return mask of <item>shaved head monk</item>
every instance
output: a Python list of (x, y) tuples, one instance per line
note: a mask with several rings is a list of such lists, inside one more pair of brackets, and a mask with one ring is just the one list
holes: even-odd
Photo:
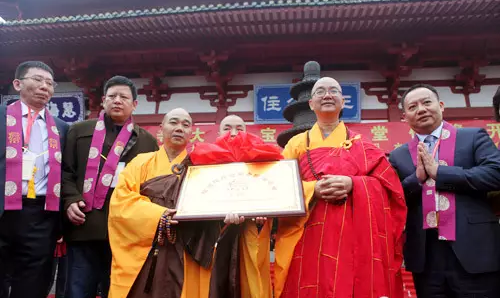
[[(139, 155), (127, 165), (121, 174), (110, 203), (110, 212), (108, 225), (110, 242), (113, 254), (113, 259), (111, 277), (110, 298), (155, 298), (160, 297), (183, 298), (199, 298), (234, 297), (226, 293), (237, 293), (232, 287), (238, 285), (236, 281), (230, 281), (228, 268), (232, 268), (225, 260), (219, 261), (221, 257), (228, 257), (224, 252), (228, 251), (221, 230), (220, 221), (194, 222), (178, 222), (172, 219), (182, 180), (189, 162), (186, 148), (191, 136), (192, 128), (192, 118), (186, 110), (177, 107), (166, 114), (161, 125), (163, 136), (163, 145), (158, 151)], [(217, 253), (214, 252), (218, 240)]]
[(328, 297), (343, 298), (380, 297), (403, 298), (402, 282), (398, 274), (402, 263), (402, 236), (406, 215), (406, 210), (403, 191), (397, 175), (380, 149), (362, 139), (360, 135), (348, 129), (339, 118), (345, 102), (340, 84), (334, 78), (324, 77), (317, 81), (312, 90), (309, 105), (316, 115), (317, 120), (312, 129), (292, 137), (284, 149), (283, 154), (286, 159), (297, 159), (303, 181), (304, 197), (308, 215), (301, 218), (284, 218), (279, 220), (276, 242), (275, 291), (274, 297), (289, 298)]
[(230, 133), (231, 137), (235, 137), (240, 131), (246, 132), (246, 126), (244, 120), (240, 117), (236, 115), (227, 115), (221, 122), (219, 128), (219, 133), (221, 136), (228, 132)]
[[(250, 220), (245, 220), (245, 217), (234, 214), (228, 214), (225, 219), (225, 223), (232, 224), (242, 224), (241, 231), (239, 238), (240, 278), (241, 297), (272, 297), (272, 289), (270, 271), (270, 225), (263, 226), (267, 219), (264, 217), (258, 217)], [(221, 122), (219, 126), (219, 134), (223, 139), (228, 133), (231, 141), (241, 132), (246, 132), (246, 125), (243, 119), (236, 115), (227, 115)]]

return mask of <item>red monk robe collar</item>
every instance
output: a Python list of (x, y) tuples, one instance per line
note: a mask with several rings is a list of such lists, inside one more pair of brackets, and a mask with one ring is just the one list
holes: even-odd
[[(22, 171), (23, 159), (22, 138), (23, 134), (22, 117), (22, 105), (20, 100), (7, 107), (6, 128), (6, 170), (5, 193), (5, 210), (22, 210)], [(48, 149), (49, 159), (48, 157), (49, 168), (47, 189), (45, 205), (45, 210), (50, 211), (59, 211), (59, 207), (61, 187), (61, 161), (62, 157), (59, 133), (54, 119), (47, 109), (44, 110), (48, 137)]]
[(102, 111), (96, 124), (90, 147), (86, 169), (85, 178), (83, 186), (83, 197), (86, 205), (83, 211), (88, 212), (94, 209), (102, 209), (110, 186), (114, 177), (115, 172), (121, 156), (132, 134), (134, 126), (131, 117), (127, 120), (120, 132), (116, 138), (103, 166), (99, 174), (100, 161), (102, 154), (102, 149), (106, 135), (106, 130), (104, 117), (105, 113)]
[[(456, 213), (455, 194), (451, 192), (436, 191), (435, 181), (429, 177), (422, 187), (423, 229), (437, 228), (440, 240), (456, 241)], [(439, 165), (448, 166), (453, 166), (454, 162), (457, 130), (454, 126), (444, 121), (440, 139), (436, 146), (439, 153)], [(417, 164), (417, 147), (419, 140), (416, 135), (408, 145), (415, 168)]]

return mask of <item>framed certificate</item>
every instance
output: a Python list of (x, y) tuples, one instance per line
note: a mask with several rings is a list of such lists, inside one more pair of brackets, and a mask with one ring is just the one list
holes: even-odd
[(182, 184), (176, 208), (177, 212), (174, 218), (178, 220), (207, 220), (224, 219), (228, 213), (233, 213), (247, 217), (272, 217), (301, 216), (306, 214), (303, 196), (302, 182), (299, 173), (297, 160), (282, 160), (273, 162), (235, 163), (216, 165), (190, 166), (187, 170), (185, 178)]

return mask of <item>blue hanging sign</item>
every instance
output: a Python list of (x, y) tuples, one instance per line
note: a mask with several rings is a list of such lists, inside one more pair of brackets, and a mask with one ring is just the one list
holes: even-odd
[[(293, 84), (286, 84), (282, 85), (254, 85), (254, 122), (257, 124), (278, 124), (289, 123), (283, 116), (283, 111), (286, 106), (294, 100), (290, 95), (290, 89)], [(361, 122), (360, 83), (340, 83), (345, 101), (342, 120), (346, 122)]]
[[(52, 116), (58, 117), (60, 119), (70, 124), (82, 121), (85, 119), (85, 109), (83, 93), (79, 92), (73, 92), (69, 93), (54, 93), (53, 97), (48, 101), (47, 107)], [(2, 95), (2, 104), (7, 105), (11, 104), (19, 99), (19, 95)]]

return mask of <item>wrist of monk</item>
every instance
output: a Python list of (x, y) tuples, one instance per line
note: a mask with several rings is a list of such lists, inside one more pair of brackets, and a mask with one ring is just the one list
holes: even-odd
[(165, 211), (160, 218), (159, 224), (158, 227), (158, 244), (163, 246), (165, 242), (165, 238), (167, 238), (170, 243), (175, 243), (176, 237), (176, 232), (172, 230), (170, 222), (172, 218), (167, 209)]

